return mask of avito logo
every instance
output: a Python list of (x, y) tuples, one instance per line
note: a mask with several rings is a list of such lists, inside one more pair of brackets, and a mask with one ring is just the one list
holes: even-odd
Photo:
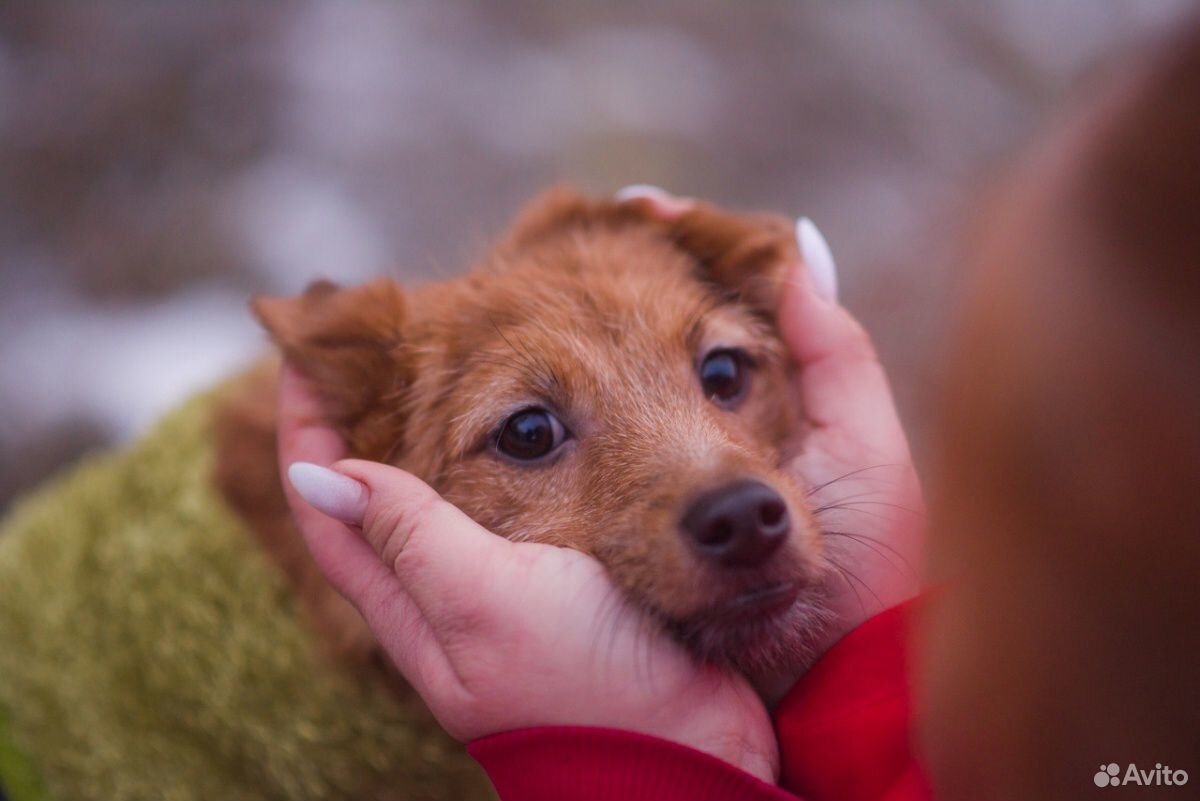
[(1094, 776), (1094, 783), (1098, 787), (1129, 785), (1142, 786), (1181, 786), (1187, 783), (1189, 776), (1185, 770), (1178, 769), (1174, 770), (1158, 762), (1152, 770), (1140, 770), (1135, 763), (1130, 763), (1123, 773), (1117, 763), (1109, 763), (1101, 766)]

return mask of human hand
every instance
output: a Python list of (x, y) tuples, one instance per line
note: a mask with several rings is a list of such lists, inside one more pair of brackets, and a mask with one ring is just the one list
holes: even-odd
[(796, 481), (807, 489), (812, 513), (824, 537), (832, 570), (826, 581), (827, 602), (835, 617), (818, 646), (821, 653), (871, 616), (913, 597), (918, 592), (924, 516), (922, 494), (887, 378), (867, 331), (836, 300), (836, 267), (824, 238), (806, 217), (797, 223), (797, 237), (803, 262), (792, 267), (780, 301), (777, 325), (798, 369), (794, 392), (809, 425), (788, 468)]
[(535, 543), (513, 543), (487, 532), (411, 474), (383, 464), (341, 459), (345, 445), (324, 422), (313, 392), (298, 374), (285, 366), (280, 389), (279, 457), (288, 475), (288, 502), (317, 564), (337, 589), (357, 607), (394, 663), (450, 735), (464, 742), (502, 731), (542, 725), (577, 725), (619, 728), (653, 735), (705, 751), (773, 784), (778, 770), (778, 748), (767, 712), (746, 680), (697, 663), (653, 622), (627, 603), (596, 560), (579, 552)]

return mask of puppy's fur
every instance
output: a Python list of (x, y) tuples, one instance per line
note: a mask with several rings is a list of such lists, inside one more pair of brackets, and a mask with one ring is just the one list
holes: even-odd
[[(781, 469), (803, 426), (789, 390), (792, 370), (772, 319), (785, 268), (799, 259), (790, 222), (777, 217), (732, 215), (702, 204), (672, 222), (656, 219), (647, 201), (593, 201), (559, 188), (536, 200), (479, 267), (462, 278), (411, 290), (385, 278), (349, 290), (318, 282), (300, 297), (256, 300), (254, 309), (287, 358), (311, 379), (354, 456), (393, 463), (418, 475), (485, 527), (504, 537), (572, 547), (598, 557), (621, 589), (703, 658), (754, 674), (801, 659), (819, 621), (820, 540), (800, 488)], [(362, 622), (319, 576), (289, 520), (276, 472), (268, 375), (223, 415), (220, 482), (288, 574), (333, 649), (365, 658), (376, 650)], [(739, 479), (761, 481), (784, 498), (792, 524), (786, 544), (760, 567), (731, 569), (699, 556), (680, 533), (680, 517), (700, 495)], [(510, 415), (531, 406), (552, 411), (569, 433), (565, 443), (542, 461), (520, 463), (497, 451), (497, 435)], [(744, 350), (749, 385), (738, 404), (724, 407), (706, 397), (696, 371), (706, 354), (729, 347)], [(748, 602), (758, 590), (789, 587), (799, 594), (769, 615)]]

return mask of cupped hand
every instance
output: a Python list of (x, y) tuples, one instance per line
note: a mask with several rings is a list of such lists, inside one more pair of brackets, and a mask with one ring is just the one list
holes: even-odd
[(836, 616), (822, 643), (825, 649), (870, 617), (917, 594), (925, 509), (907, 442), (886, 375), (867, 332), (831, 294), (822, 293), (817, 276), (833, 272), (833, 261), (814, 227), (800, 236), (803, 264), (794, 266), (783, 292), (777, 324), (798, 368), (794, 392), (809, 424), (787, 469), (807, 491), (813, 516), (823, 535), (829, 564), (826, 583), (827, 602)]
[(280, 464), (289, 472), (288, 501), (315, 560), (334, 586), (357, 607), (394, 663), (449, 734), (464, 742), (507, 730), (546, 725), (602, 726), (647, 733), (707, 752), (772, 783), (778, 771), (778, 748), (766, 709), (744, 679), (695, 662), (653, 622), (625, 602), (598, 562), (579, 552), (541, 544), (509, 542), (481, 528), (416, 477), (383, 464), (341, 459), (345, 449), (337, 434), (323, 423), (318, 401), (302, 377), (285, 367), (280, 386)]

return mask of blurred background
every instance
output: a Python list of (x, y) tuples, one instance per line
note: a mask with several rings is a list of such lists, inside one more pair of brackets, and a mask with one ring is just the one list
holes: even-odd
[(954, 239), (978, 190), (1097, 64), (1178, 19), (1187, 0), (954, 0), (628, 4), (523, 0), (487, 3), (80, 3), (39, 1), (0, 3), (0, 511), (18, 493), (84, 452), (130, 439), (170, 406), (264, 352), (265, 341), (245, 310), (250, 294), (296, 292), (316, 276), (352, 282), (386, 271), (413, 282), (462, 272), (526, 199), (551, 182), (567, 181), (599, 194), (642, 181), (734, 206), (785, 211), (814, 217), (831, 241), (841, 269), (844, 300), (872, 330), (898, 391), (903, 415), (919, 439), (928, 426), (944, 338), (961, 280)]

